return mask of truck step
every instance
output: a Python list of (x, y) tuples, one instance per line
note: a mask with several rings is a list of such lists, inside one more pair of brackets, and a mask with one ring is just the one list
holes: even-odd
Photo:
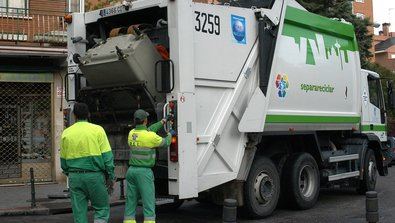
[(175, 199), (173, 198), (156, 198), (156, 205), (158, 206), (168, 204), (174, 203), (175, 201)]
[(356, 177), (360, 176), (360, 172), (358, 171), (352, 171), (354, 172), (349, 172), (333, 175), (328, 176), (328, 181), (333, 181), (343, 179), (349, 178)]
[(329, 163), (339, 162), (344, 161), (355, 160), (359, 159), (359, 154), (349, 154), (351, 155), (347, 155), (337, 156), (329, 157)]
[[(157, 197), (156, 200), (156, 206), (159, 206), (167, 204), (171, 204), (175, 202), (175, 199), (173, 198)], [(139, 206), (142, 206), (143, 205), (142, 200), (139, 200), (138, 203)]]

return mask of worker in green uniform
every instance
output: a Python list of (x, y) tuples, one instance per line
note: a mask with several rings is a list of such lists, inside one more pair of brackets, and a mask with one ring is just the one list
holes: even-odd
[(151, 168), (155, 165), (156, 157), (156, 148), (167, 147), (170, 145), (171, 139), (171, 134), (168, 133), (167, 137), (163, 138), (157, 135), (156, 132), (163, 127), (167, 120), (163, 120), (154, 124), (147, 128), (147, 121), (148, 113), (140, 109), (134, 113), (134, 121), (136, 125), (135, 129), (131, 130), (128, 137), (128, 142), (131, 149), (131, 157), (129, 161), (130, 166), (126, 174), (127, 186), (127, 195), (124, 218), (124, 223), (136, 223), (135, 217), (138, 200), (140, 197), (143, 203), (144, 223), (155, 223), (155, 197), (154, 176)]
[(75, 223), (88, 223), (87, 217), (88, 201), (90, 201), (94, 211), (94, 223), (108, 223), (110, 212), (109, 201), (109, 197), (106, 183), (105, 174), (108, 176), (112, 185), (115, 181), (114, 170), (114, 160), (110, 145), (104, 129), (100, 126), (88, 122), (89, 110), (87, 105), (83, 103), (75, 103), (73, 113), (77, 122), (63, 131), (61, 139), (61, 148), (60, 152), (61, 162), (61, 167), (64, 173), (68, 176), (71, 195), (72, 210)]

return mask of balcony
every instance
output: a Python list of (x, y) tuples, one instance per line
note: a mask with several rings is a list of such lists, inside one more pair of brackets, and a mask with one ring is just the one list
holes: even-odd
[(67, 43), (66, 23), (64, 21), (64, 16), (67, 12), (44, 11), (16, 8), (8, 8), (0, 7), (0, 46), (17, 46), (32, 47), (65, 48)]

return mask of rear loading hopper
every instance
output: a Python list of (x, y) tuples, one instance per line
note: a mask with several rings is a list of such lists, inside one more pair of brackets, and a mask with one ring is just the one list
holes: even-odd
[(162, 59), (151, 40), (145, 35), (137, 35), (129, 34), (113, 37), (108, 39), (103, 43), (87, 51), (86, 55), (80, 59), (82, 65), (80, 68), (91, 87), (96, 88), (103, 88), (125, 86), (144, 86), (143, 93), (154, 102), (162, 102), (164, 99), (164, 95), (159, 93), (155, 90), (155, 64)]

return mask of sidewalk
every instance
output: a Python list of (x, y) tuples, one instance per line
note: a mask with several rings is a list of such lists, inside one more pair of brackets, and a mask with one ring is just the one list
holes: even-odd
[[(65, 184), (42, 184), (40, 185), (35, 185), (36, 195), (36, 208), (31, 209), (31, 201), (30, 203), (31, 196), (30, 185), (18, 186), (0, 186), (0, 216), (19, 215), (44, 215), (71, 212), (71, 208), (70, 199), (49, 199), (48, 195), (60, 194), (64, 193), (63, 190), (67, 188)], [(120, 184), (119, 182), (115, 184), (114, 192), (111, 196), (110, 201), (112, 206), (124, 204), (124, 200), (119, 200), (120, 194)]]

